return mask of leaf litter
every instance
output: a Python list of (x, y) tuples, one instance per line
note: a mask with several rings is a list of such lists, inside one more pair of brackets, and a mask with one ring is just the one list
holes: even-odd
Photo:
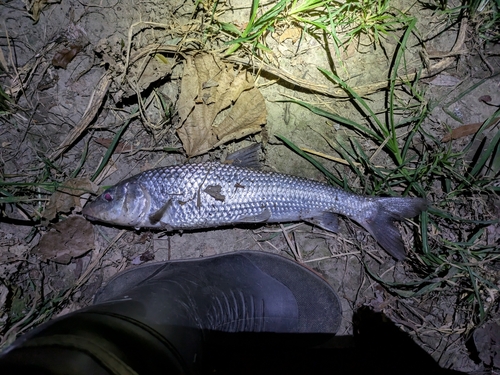
[(178, 109), (180, 120), (180, 127), (176, 130), (189, 157), (200, 155), (221, 145), (260, 132), (262, 127), (266, 123), (267, 113), (264, 98), (256, 86), (253, 78), (246, 70), (235, 71), (233, 64), (223, 62), (220, 58), (210, 54), (203, 53), (186, 59), (181, 86)]
[(32, 254), (36, 255), (43, 261), (51, 261), (63, 264), (69, 264), (73, 258), (77, 258), (94, 249), (94, 232), (93, 225), (81, 216), (72, 216), (50, 227), (52, 228), (42, 236), (39, 243), (31, 250)]
[(66, 180), (63, 184), (55, 193), (51, 195), (50, 199), (43, 212), (43, 217), (48, 220), (51, 221), (56, 218), (58, 213), (69, 213), (74, 208), (81, 207), (80, 196), (87, 193), (96, 193), (98, 189), (98, 186), (87, 178), (74, 178)]

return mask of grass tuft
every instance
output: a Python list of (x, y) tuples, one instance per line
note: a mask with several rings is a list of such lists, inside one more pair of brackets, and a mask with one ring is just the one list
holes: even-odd
[[(468, 305), (473, 323), (478, 324), (485, 320), (493, 304), (490, 300), (491, 291), (500, 292), (498, 284), (491, 275), (493, 263), (500, 257), (497, 243), (488, 237), (488, 227), (499, 223), (490, 206), (498, 204), (500, 155), (500, 129), (490, 139), (484, 138), (471, 161), (467, 161), (473, 146), (481, 137), (484, 131), (500, 114), (499, 109), (487, 119), (468, 144), (457, 151), (427, 133), (421, 126), (436, 107), (426, 101), (418, 82), (402, 82), (406, 92), (411, 94), (410, 104), (405, 108), (398, 105), (397, 95), (399, 78), (398, 73), (404, 61), (404, 54), (410, 33), (414, 32), (415, 19), (411, 19), (399, 43), (389, 77), (388, 93), (384, 111), (378, 114), (364, 98), (333, 72), (319, 68), (324, 75), (337, 84), (349, 95), (364, 121), (354, 121), (300, 100), (286, 100), (308, 109), (312, 112), (348, 128), (356, 134), (347, 141), (339, 139), (329, 144), (348, 162), (352, 172), (361, 179), (365, 194), (413, 195), (429, 197), (433, 206), (419, 217), (421, 238), (420, 250), (412, 252), (410, 263), (415, 275), (414, 280), (399, 282), (385, 279), (366, 266), (366, 270), (372, 278), (383, 284), (396, 295), (407, 298), (439, 293), (453, 289), (457, 294), (457, 304)], [(376, 165), (374, 155), (384, 152), (389, 161), (385, 166)], [(369, 156), (360, 144), (361, 140), (370, 142), (377, 151)], [(345, 182), (331, 177), (332, 173), (328, 172), (328, 179), (345, 188)], [(299, 154), (305, 156), (282, 137), (282, 141)], [(312, 163), (321, 171), (326, 169), (313, 159)]]
[(233, 23), (219, 22), (214, 15), (218, 13), (216, 9), (217, 3), (212, 7), (211, 19), (217, 27), (215, 29), (233, 36), (232, 40), (225, 42), (229, 46), (225, 52), (226, 55), (231, 55), (244, 45), (249, 44), (253, 52), (272, 52), (266, 45), (265, 36), (282, 26), (299, 28), (304, 32), (314, 35), (320, 34), (329, 35), (334, 42), (336, 54), (340, 57), (340, 49), (345, 48), (362, 35), (366, 35), (376, 47), (380, 43), (380, 39), (388, 34), (405, 26), (412, 19), (390, 7), (390, 0), (352, 0), (344, 3), (335, 1), (321, 0), (280, 0), (265, 11), (259, 0), (252, 0), (248, 22), (243, 30)]

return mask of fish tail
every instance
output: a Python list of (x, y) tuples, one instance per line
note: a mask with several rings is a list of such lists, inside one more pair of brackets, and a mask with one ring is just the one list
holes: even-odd
[(427, 200), (420, 198), (396, 197), (379, 197), (374, 201), (375, 209), (371, 210), (370, 214), (362, 220), (360, 222), (386, 251), (398, 260), (404, 260), (406, 257), (403, 240), (399, 231), (394, 224), (394, 220), (402, 220), (406, 218), (410, 218), (416, 216), (426, 209), (428, 205)]

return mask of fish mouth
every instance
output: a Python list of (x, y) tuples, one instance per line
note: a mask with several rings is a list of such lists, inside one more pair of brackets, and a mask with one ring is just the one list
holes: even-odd
[(98, 221), (98, 219), (92, 216), (87, 214), (83, 214), (83, 215), (87, 220), (92, 221)]
[(98, 221), (99, 219), (95, 216), (94, 215), (92, 208), (91, 208), (88, 206), (87, 206), (83, 208), (81, 212), (84, 217), (88, 220), (93, 221)]

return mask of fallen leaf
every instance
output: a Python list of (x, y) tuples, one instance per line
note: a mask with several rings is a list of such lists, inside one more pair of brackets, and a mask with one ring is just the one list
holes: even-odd
[(491, 96), (487, 95), (483, 95), (478, 98), (478, 101), (483, 102), (487, 104), (491, 102), (492, 100)]
[(52, 220), (56, 217), (58, 212), (66, 213), (70, 212), (72, 208), (80, 206), (80, 196), (86, 193), (94, 193), (98, 191), (98, 186), (87, 178), (73, 178), (75, 179), (70, 179), (64, 182), (50, 198), (49, 201), (44, 210), (42, 216), (48, 220)]
[(92, 224), (81, 216), (73, 216), (56, 224), (51, 227), (50, 231), (45, 233), (41, 238), (39, 243), (33, 248), (31, 252), (39, 257), (44, 261), (52, 261), (63, 264), (68, 264), (72, 259), (83, 255), (94, 248), (94, 230)]
[(34, 21), (34, 25), (38, 22), (40, 15), (45, 6), (49, 4), (53, 4), (60, 3), (60, 0), (35, 0), (31, 2), (29, 1), (25, 1), (26, 8), (29, 14), (30, 13), (31, 13), (31, 17)]
[(26, 4), (27, 9), (31, 14), (31, 16), (35, 23), (39, 22), (38, 21), (42, 10), (48, 2), (47, 0), (34, 0), (33, 2), (29, 3)]
[[(265, 103), (260, 92), (256, 89), (242, 92), (239, 98), (221, 124), (213, 128), (213, 132), (218, 140), (213, 147), (214, 148), (235, 139), (240, 139), (252, 134), (258, 133), (261, 129), (261, 124), (265, 124), (267, 116), (265, 109)], [(241, 124), (247, 124), (242, 127)]]
[(278, 41), (281, 43), (286, 40), (290, 38), (293, 44), (297, 42), (300, 38), (302, 33), (302, 29), (294, 27), (290, 27), (285, 30), (280, 36)]
[[(470, 135), (475, 134), (479, 129), (483, 123), (472, 123), (470, 124), (462, 125), (457, 128), (453, 129), (452, 132), (444, 136), (441, 141), (444, 142), (448, 142), (452, 140), (458, 139)], [(496, 123), (500, 118), (496, 118), (487, 126), (490, 127)]]
[[(118, 143), (115, 148), (114, 153), (122, 153), (131, 152), (133, 149), (132, 145), (129, 144), (124, 142), (118, 142)], [(100, 145), (105, 146), (103, 147), (109, 148), (113, 140), (110, 138), (97, 138), (93, 140)]]
[(461, 80), (453, 76), (446, 74), (438, 74), (433, 80), (429, 82), (431, 84), (435, 86), (439, 86), (450, 87), (458, 85), (461, 81)]
[(52, 60), (52, 65), (55, 67), (59, 67), (64, 69), (68, 68), (66, 67), (83, 48), (83, 46), (78, 44), (73, 44), (69, 46), (69, 49), (64, 48), (56, 52)]
[(219, 185), (208, 185), (204, 190), (204, 192), (208, 194), (214, 198), (215, 200), (224, 202), (225, 200), (225, 196), (222, 194), (221, 193), (222, 187)]
[(199, 54), (194, 57), (188, 57), (185, 64), (180, 93), (178, 110), (180, 122), (180, 126), (177, 131), (188, 156), (194, 156), (202, 154), (225, 143), (259, 132), (266, 121), (267, 114), (263, 96), (255, 86), (253, 77), (245, 71), (236, 72), (231, 64), (222, 62), (219, 58), (209, 54)]

